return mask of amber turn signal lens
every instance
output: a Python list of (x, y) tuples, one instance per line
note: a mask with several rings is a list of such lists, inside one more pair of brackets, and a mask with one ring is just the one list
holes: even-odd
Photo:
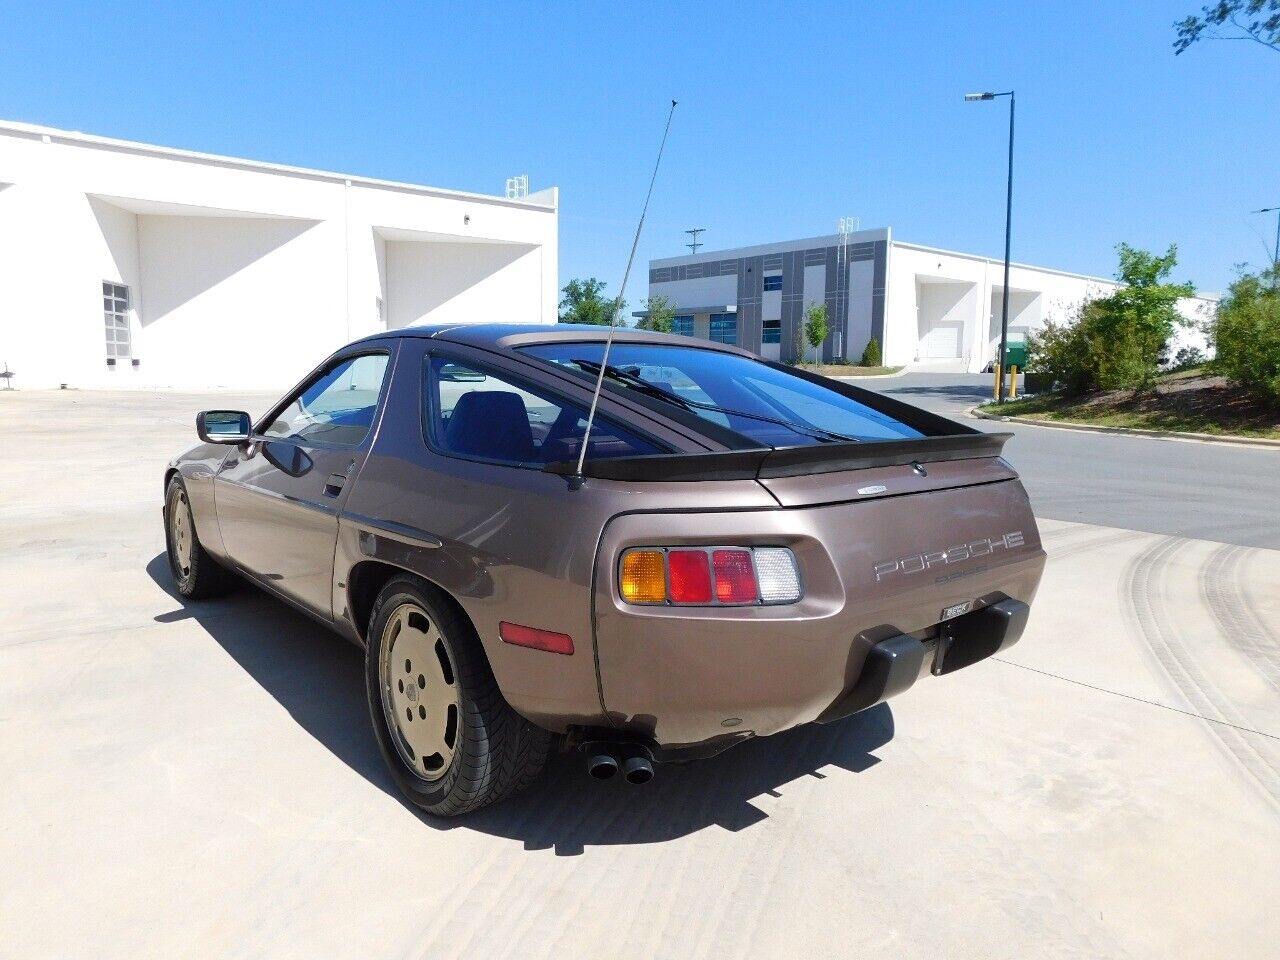
[(640, 604), (660, 604), (666, 601), (665, 567), (663, 551), (658, 550), (632, 550), (623, 555), (620, 577), (620, 591), (625, 602)]

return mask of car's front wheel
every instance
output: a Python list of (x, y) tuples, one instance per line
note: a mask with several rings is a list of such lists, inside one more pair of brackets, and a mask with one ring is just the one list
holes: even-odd
[(221, 596), (235, 585), (235, 575), (220, 565), (204, 550), (198, 538), (186, 489), (181, 476), (175, 474), (167, 486), (164, 514), (167, 554), (178, 592), (184, 597), (197, 600)]
[(376, 600), (371, 616), (366, 655), (366, 680), (372, 723), (382, 754), (401, 791), (416, 805), (434, 815), (453, 816), (470, 812), (517, 792), (533, 781), (541, 771), (550, 748), (551, 734), (525, 720), (506, 703), (493, 677), (478, 637), (468, 619), (426, 582), (408, 575), (389, 581)]

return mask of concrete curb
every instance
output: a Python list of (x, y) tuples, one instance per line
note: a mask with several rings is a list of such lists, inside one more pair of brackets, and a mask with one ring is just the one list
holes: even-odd
[(1216, 435), (1191, 432), (1151, 430), (1147, 429), (1083, 424), (1023, 417), (997, 415), (983, 412), (975, 406), (966, 411), (967, 415), (979, 419), (1069, 430), (1080, 432), (1105, 433), (1146, 437), (1159, 439), (1193, 441), (1240, 446), (1250, 446), (1280, 450), (1280, 440)]
[(849, 376), (838, 376), (830, 378), (844, 381), (853, 380), (876, 379), (890, 379), (904, 376), (910, 371), (905, 367), (894, 373), (884, 374), (873, 374)]

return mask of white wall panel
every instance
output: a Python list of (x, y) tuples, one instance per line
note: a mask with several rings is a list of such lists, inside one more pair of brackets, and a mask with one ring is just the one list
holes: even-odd
[(525, 245), (465, 243), (386, 241), (388, 325), (395, 328), (428, 323), (540, 322), (540, 300), (526, 294), (537, 288), (541, 270), (539, 250)]
[(696, 307), (737, 305), (737, 275), (698, 278), (666, 283), (654, 283), (649, 286), (649, 296), (665, 296), (674, 304), (683, 304)]
[[(894, 243), (890, 259), (886, 321), (885, 363), (899, 365), (917, 362), (920, 337), (920, 291), (930, 290), (932, 280), (973, 285), (972, 309), (965, 307), (963, 359), (969, 372), (981, 371), (997, 354), (1000, 302), (1003, 279), (1003, 262), (900, 243)], [(1048, 319), (1060, 322), (1072, 318), (1085, 300), (1106, 296), (1118, 289), (1116, 282), (1016, 264), (1010, 270), (1010, 326), (1018, 330), (1038, 331)], [(1213, 312), (1214, 299), (1194, 298), (1179, 302), (1179, 311), (1202, 322)], [(1180, 330), (1172, 342), (1173, 351), (1184, 345), (1204, 346), (1204, 335), (1199, 329)], [(926, 313), (936, 312), (936, 304), (923, 304)]]
[[(0, 186), (0, 243), (6, 294), (0, 313), (0, 356), (17, 374), (13, 384), (21, 389), (67, 384), (74, 387), (284, 387), (344, 342), (386, 328), (376, 309), (380, 297), (392, 323), (476, 320), (554, 323), (558, 298), (556, 189), (544, 190), (528, 203), (206, 156), (0, 121)], [(140, 367), (106, 365), (101, 283), (108, 279), (130, 286), (134, 317), (132, 349)]]

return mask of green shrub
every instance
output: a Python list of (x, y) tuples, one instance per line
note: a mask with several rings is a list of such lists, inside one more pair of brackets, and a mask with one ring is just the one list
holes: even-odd
[(1129, 318), (1110, 319), (1100, 307), (1091, 317), (1088, 333), (1097, 387), (1104, 390), (1134, 389), (1141, 390), (1151, 387), (1159, 373), (1159, 356), (1172, 330), (1155, 329)]
[(1086, 302), (1077, 309), (1076, 316), (1063, 322), (1047, 321), (1041, 329), (1029, 334), (1027, 340), (1028, 359), (1026, 368), (1029, 373), (1042, 374), (1070, 395), (1075, 395), (1097, 387), (1097, 376), (1090, 358), (1091, 350), (1087, 319), (1091, 305)]
[(1179, 372), (1204, 366), (1207, 359), (1205, 355), (1198, 347), (1183, 347), (1178, 350), (1174, 358), (1167, 368), (1167, 372)]
[(861, 365), (865, 367), (878, 367), (882, 365), (882, 358), (880, 345), (877, 339), (872, 337), (869, 341), (864, 350), (861, 357)]
[(1233, 284), (1219, 306), (1216, 317), (1210, 326), (1210, 336), (1217, 353), (1210, 367), (1268, 404), (1280, 406), (1280, 291), (1270, 269), (1259, 275), (1244, 274)]
[(1176, 309), (1177, 300), (1195, 293), (1191, 285), (1164, 283), (1176, 264), (1176, 246), (1159, 256), (1121, 244), (1118, 248), (1120, 264), (1117, 276), (1123, 286), (1110, 296), (1081, 303), (1074, 317), (1062, 323), (1048, 322), (1042, 330), (1028, 337), (1028, 371), (1048, 375), (1068, 393), (1076, 394), (1095, 389), (1148, 389), (1160, 373), (1161, 358), (1176, 326), (1186, 324)]
[(1067, 393), (1074, 395), (1094, 390), (1139, 389), (1154, 380), (1157, 358), (1163, 341), (1160, 334), (1133, 322), (1116, 322), (1107, 316), (1097, 300), (1081, 304), (1074, 318), (1058, 323), (1049, 320), (1040, 331), (1028, 335), (1028, 372), (1046, 374)]

